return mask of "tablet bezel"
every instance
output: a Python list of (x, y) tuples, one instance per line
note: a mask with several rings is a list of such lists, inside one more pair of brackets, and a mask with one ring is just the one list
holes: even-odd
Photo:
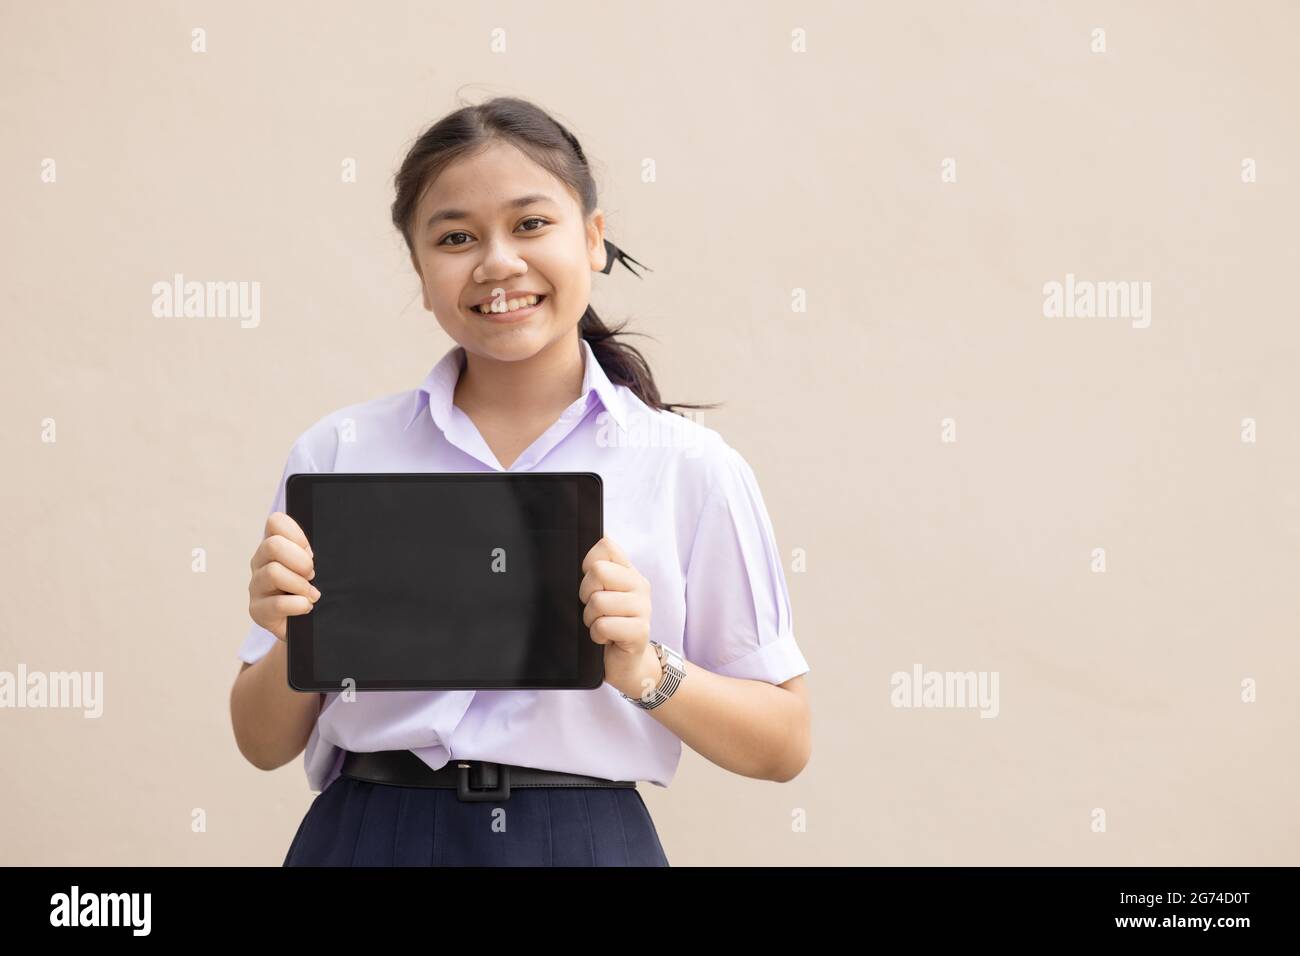
[[(291, 474), (286, 481), (286, 512), (296, 521), (310, 542), (313, 536), (312, 486), (320, 482), (386, 482), (395, 483), (576, 481), (579, 498), (579, 542), (589, 541), (575, 557), (575, 581), (574, 600), (579, 601), (576, 585), (580, 579), (581, 562), (591, 547), (603, 537), (603, 482), (599, 474), (592, 472), (435, 472), (431, 473), (361, 472), (311, 472)], [(604, 647), (592, 641), (588, 628), (575, 632), (574, 639), (579, 642), (577, 682), (522, 683), (503, 681), (480, 682), (412, 680), (355, 680), (354, 690), (361, 691), (390, 690), (485, 690), (596, 689), (604, 682)], [(312, 613), (287, 617), (288, 684), (297, 691), (333, 693), (349, 689), (342, 684), (322, 682), (314, 672)]]

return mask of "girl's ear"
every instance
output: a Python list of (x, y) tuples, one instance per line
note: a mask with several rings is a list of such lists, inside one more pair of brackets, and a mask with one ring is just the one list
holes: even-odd
[(602, 209), (597, 208), (588, 219), (586, 231), (589, 254), (589, 261), (593, 270), (598, 272), (603, 270), (607, 264), (608, 254), (604, 241), (605, 220)]

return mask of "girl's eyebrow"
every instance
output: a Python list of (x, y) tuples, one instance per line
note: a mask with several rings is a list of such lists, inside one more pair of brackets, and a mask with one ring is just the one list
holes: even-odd
[[(556, 204), (554, 200), (547, 194), (534, 193), (515, 198), (503, 204), (502, 209), (516, 209), (542, 202)], [(469, 218), (471, 214), (463, 210), (452, 208), (447, 208), (435, 212), (426, 223), (426, 230), (431, 229), (440, 221), (449, 220), (463, 220)]]

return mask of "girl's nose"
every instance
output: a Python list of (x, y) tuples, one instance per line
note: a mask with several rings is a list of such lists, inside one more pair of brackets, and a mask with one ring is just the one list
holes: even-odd
[(526, 265), (517, 253), (509, 240), (501, 240), (487, 243), (482, 260), (478, 267), (478, 272), (482, 274), (485, 282), (526, 271)]

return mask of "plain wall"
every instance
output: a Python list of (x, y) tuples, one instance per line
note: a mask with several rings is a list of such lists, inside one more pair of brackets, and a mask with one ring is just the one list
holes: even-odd
[[(420, 303), (416, 278), (389, 217), (393, 173), (416, 133), (461, 103), (504, 93), (533, 99), (570, 125), (595, 163), (609, 237), (654, 272), (593, 277), (595, 306), (609, 322), (628, 318), (669, 401), (727, 403), (699, 417), (743, 453), (756, 471), (786, 563), (796, 637), (810, 664), (815, 746), (807, 770), (786, 785), (737, 777), (687, 750), (670, 789), (641, 784), (671, 864), (1298, 864), (1295, 688), (1300, 466), (1296, 224), (1300, 207), (1298, 12), (1292, 3), (552, 4), (25, 2), (0, 11), (0, 199), (4, 265), (0, 426), (5, 437), (0, 670), (103, 672), (104, 715), (57, 709), (0, 709), (0, 845), (9, 864), (279, 864), (311, 799), (300, 760), (267, 774), (236, 751), (227, 704), (247, 620), (248, 566), (292, 439), (330, 410), (415, 386), (451, 343)], [(151, 286), (174, 276), (261, 282), (261, 320), (154, 318)], [(914, 667), (999, 674), (999, 713), (892, 706), (890, 675)], [(1044, 316), (1044, 283), (1078, 280), (1150, 282), (1150, 320)], [(206, 30), (207, 52), (191, 52), (193, 28)], [(340, 181), (344, 159), (356, 160), (357, 182)]]

